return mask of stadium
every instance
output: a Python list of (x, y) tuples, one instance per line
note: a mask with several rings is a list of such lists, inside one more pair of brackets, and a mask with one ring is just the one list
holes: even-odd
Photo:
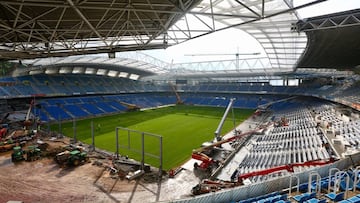
[[(310, 0), (306, 1), (280, 0), (131, 0), (2, 0), (0, 4), (0, 117), (0, 202), (260, 202), (360, 202), (360, 132), (359, 57), (360, 5), (354, 1), (338, 3), (339, 11), (322, 13), (330, 5), (334, 7), (336, 0)], [(310, 17), (301, 16), (308, 9), (313, 9)], [(166, 54), (172, 50), (178, 54), (170, 59)]]

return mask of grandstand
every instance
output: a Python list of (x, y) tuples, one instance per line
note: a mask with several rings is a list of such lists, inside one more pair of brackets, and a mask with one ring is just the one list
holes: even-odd
[[(8, 114), (24, 113), (31, 108), (31, 119), (47, 126), (88, 119), (174, 105), (205, 106), (225, 108), (233, 98), (232, 108), (256, 110), (250, 118), (222, 138), (223, 143), (218, 146), (216, 140), (208, 140), (214, 147), (215, 155), (209, 160), (216, 160), (217, 169), (204, 172), (193, 166), (203, 161), (190, 156), (187, 162), (167, 172), (171, 177), (175, 171), (180, 173), (171, 181), (163, 182), (168, 188), (159, 188), (156, 198), (146, 199), (146, 202), (302, 202), (360, 202), (359, 166), (360, 160), (360, 104), (358, 67), (360, 10), (358, 9), (301, 19), (298, 10), (320, 4), (324, 1), (310, 1), (297, 6), (291, 1), (244, 0), (240, 1), (221, 0), (217, 1), (188, 0), (176, 1), (135, 1), (126, 5), (118, 0), (84, 1), (36, 1), (25, 0), (0, 2), (0, 62), (1, 69), (0, 88), (1, 113), (4, 119), (25, 120)], [(164, 61), (140, 50), (162, 49), (225, 30), (234, 28), (242, 30), (253, 37), (261, 46), (260, 54), (253, 54), (248, 58), (243, 58), (236, 52), (236, 59), (216, 60), (216, 53), (208, 61), (172, 63)], [(129, 202), (144, 200), (145, 194), (130, 194)], [(193, 195), (189, 186), (179, 186), (185, 182), (193, 185)], [(177, 192), (167, 190), (178, 187), (187, 189)], [(124, 200), (114, 194), (116, 202)], [(33, 130), (40, 129), (35, 125)]]

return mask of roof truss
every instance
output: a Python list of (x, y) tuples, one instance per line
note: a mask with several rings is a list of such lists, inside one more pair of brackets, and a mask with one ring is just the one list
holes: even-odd
[(358, 8), (357, 10), (349, 11), (337, 14), (338, 15), (326, 15), (308, 19), (304, 21), (299, 21), (296, 25), (297, 32), (298, 31), (304, 31), (304, 32), (316, 30), (330, 29), (339, 28), (343, 27), (356, 26), (360, 25), (360, 11)]
[(0, 5), (0, 59), (19, 59), (86, 54), (104, 53), (163, 48), (218, 31), (271, 18), (287, 13), (296, 13), (296, 9), (306, 7), (326, 0), (316, 0), (293, 8), (291, 0), (184, 0), (58, 0), (1, 0)]

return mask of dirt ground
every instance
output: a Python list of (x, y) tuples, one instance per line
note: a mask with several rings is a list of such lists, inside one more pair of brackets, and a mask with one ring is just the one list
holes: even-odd
[[(179, 199), (188, 198), (192, 198), (190, 189), (200, 182), (199, 173), (197, 177), (192, 170), (193, 167), (186, 167), (174, 178), (168, 178), (164, 176), (159, 180), (158, 171), (153, 169), (151, 173), (146, 173), (141, 179), (137, 180), (129, 181), (110, 174), (110, 171), (103, 166), (111, 166), (111, 159), (99, 159), (97, 153), (93, 154), (89, 154), (90, 162), (77, 167), (70, 167), (62, 168), (58, 166), (52, 158), (44, 158), (31, 162), (25, 162), (13, 163), (11, 160), (11, 151), (3, 153), (0, 153), (0, 203), (6, 202), (12, 200), (22, 201), (26, 203), (31, 202), (36, 202), (45, 203), (70, 202), (74, 203), (81, 202), (94, 202), (98, 203), (119, 202), (129, 203), (168, 202)], [(44, 139), (49, 145), (48, 149), (54, 149), (69, 143), (69, 138), (64, 138), (53, 141)], [(245, 122), (237, 128), (243, 131), (251, 124)], [(93, 163), (101, 163), (101, 166)]]
[(14, 164), (11, 162), (10, 153), (6, 156), (0, 156), (0, 202), (6, 202), (10, 200), (15, 200), (27, 202), (108, 202), (108, 197), (100, 190), (93, 186), (93, 181), (101, 170), (101, 168), (94, 167), (90, 164), (86, 164), (76, 168), (61, 169), (52, 159), (46, 158), (32, 162), (23, 162)]
[(12, 200), (27, 202), (50, 202), (54, 203), (59, 202), (127, 202), (167, 202), (173, 200), (190, 196), (191, 188), (200, 181), (194, 176), (192, 171), (184, 171), (173, 179), (163, 177), (161, 181), (158, 181), (158, 172), (156, 171), (144, 175), (142, 179), (130, 181), (123, 179), (117, 178), (102, 166), (95, 165), (94, 162), (101, 162), (105, 165), (110, 164), (111, 160), (90, 158), (90, 162), (77, 167), (69, 167), (61, 168), (54, 162), (52, 158), (44, 158), (31, 162), (24, 161), (16, 163), (11, 162), (11, 152), (0, 153), (0, 203)]

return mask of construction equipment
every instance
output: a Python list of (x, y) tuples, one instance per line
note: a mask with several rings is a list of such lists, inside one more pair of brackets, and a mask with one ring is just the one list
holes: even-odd
[(0, 141), (4, 138), (6, 137), (8, 129), (8, 125), (6, 124), (2, 124), (0, 127)]
[(26, 162), (27, 161), (33, 161), (41, 158), (41, 150), (36, 146), (27, 146), (29, 147), (25, 150), (24, 154)]
[(230, 142), (243, 136), (250, 134), (250, 132), (248, 133), (243, 134), (239, 134), (235, 130), (236, 135), (230, 138), (223, 140), (222, 141), (221, 132), (222, 128), (227, 116), (231, 109), (234, 103), (235, 99), (236, 98), (231, 98), (229, 103), (217, 128), (215, 131), (215, 137), (217, 141), (217, 142), (213, 143), (209, 142), (203, 143), (202, 147), (193, 151), (192, 156), (193, 159), (199, 160), (201, 161), (200, 166), (196, 161), (194, 164), (194, 168), (197, 169), (201, 169), (210, 172), (213, 167), (218, 167), (219, 163), (219, 161), (213, 159), (212, 157), (214, 148), (220, 146), (224, 143)]
[(5, 152), (10, 150), (14, 148), (13, 147), (20, 145), (21, 145), (21, 146), (25, 144), (24, 142), (15, 142), (11, 139), (6, 140), (8, 141), (0, 142), (0, 152)]
[(134, 172), (129, 172), (128, 175), (125, 176), (126, 179), (130, 181), (138, 178), (144, 174), (145, 172), (142, 170), (138, 170)]
[(39, 159), (41, 156), (41, 151), (37, 146), (31, 145), (33, 146), (27, 146), (29, 147), (25, 150), (22, 149), (21, 146), (16, 146), (13, 148), (13, 152), (11, 156), (13, 162), (25, 160), (26, 161), (33, 161)]
[(133, 168), (131, 169), (137, 170), (141, 169), (141, 167), (144, 172), (150, 172), (151, 170), (151, 169), (150, 165), (144, 164), (144, 167), (142, 168), (142, 164), (140, 162), (126, 158), (122, 158), (114, 160), (113, 159), (113, 164), (114, 168), (118, 169), (119, 170), (128, 171), (125, 169), (129, 168)]
[(227, 116), (231, 109), (235, 100), (235, 98), (231, 98), (229, 103), (227, 107), (219, 124), (215, 132), (215, 137), (217, 141), (220, 141), (221, 139), (221, 132), (222, 128)]
[(201, 161), (201, 162), (200, 166), (196, 161), (194, 164), (194, 169), (200, 169), (208, 171), (211, 171), (211, 169), (213, 166), (217, 167), (219, 163), (218, 162), (217, 160), (213, 159), (205, 154), (197, 152), (198, 153), (192, 153), (192, 158)]
[(261, 132), (266, 126), (263, 127), (254, 129), (254, 130), (243, 133), (238, 132), (237, 131), (235, 136), (229, 138), (213, 143), (211, 143), (207, 145), (197, 149), (193, 150), (192, 154), (192, 158), (198, 160), (202, 161), (200, 165), (197, 163), (194, 164), (194, 168), (197, 169), (199, 168), (205, 170), (209, 170), (212, 166), (216, 165), (215, 166), (219, 164), (217, 160), (215, 160), (209, 156), (212, 154), (212, 150), (216, 148), (217, 147), (221, 147), (222, 144), (234, 141), (241, 138), (252, 134)]
[[(203, 181), (191, 189), (192, 194), (196, 195), (203, 194), (211, 192), (214, 192), (225, 188), (229, 188), (238, 186), (243, 185), (243, 181), (248, 178), (258, 176), (262, 176), (282, 171), (294, 172), (294, 168), (296, 167), (315, 166), (319, 166), (328, 164), (332, 163), (336, 161), (336, 159), (332, 158), (331, 158), (327, 160), (315, 160), (302, 163), (295, 163), (284, 165), (274, 167), (262, 170), (256, 171), (251, 172), (243, 174), (237, 174), (237, 181), (225, 181), (219, 180), (215, 181), (206, 179), (202, 180)], [(234, 172), (237, 173), (238, 171)]]
[(36, 136), (34, 133), (27, 130), (17, 130), (15, 131), (14, 131), (7, 136), (2, 138), (0, 144), (0, 152), (5, 152), (10, 150), (14, 148), (13, 147), (21, 145), (19, 146), (21, 146), (25, 145), (27, 141), (31, 140)]
[(235, 56), (236, 67), (237, 71), (240, 67), (240, 60), (245, 60), (247, 59), (243, 59), (245, 58), (240, 59), (240, 56), (248, 56), (259, 55), (262, 53), (258, 52), (253, 52), (243, 53), (239, 53), (239, 51), (235, 52), (237, 53), (212, 53), (196, 54), (198, 53), (192, 54), (185, 54), (185, 56), (192, 56), (209, 57), (217, 57)]
[(59, 153), (54, 157), (54, 160), (60, 165), (66, 165), (77, 166), (83, 163), (89, 162), (88, 161), (89, 159), (86, 152), (82, 152), (78, 150), (68, 151), (67, 149), (66, 151)]
[(207, 179), (203, 179), (201, 183), (196, 185), (197, 186), (193, 187), (191, 191), (193, 195), (198, 195), (207, 193), (211, 192), (215, 192), (220, 190), (223, 189), (235, 187), (241, 185), (236, 182), (227, 181), (217, 180), (215, 181)]
[(32, 140), (36, 135), (34, 132), (35, 131), (27, 130), (14, 130), (4, 139), (9, 140), (13, 140), (13, 142), (19, 142)]
[(315, 166), (319, 166), (328, 164), (332, 163), (336, 161), (337, 160), (332, 157), (327, 160), (314, 160), (301, 163), (293, 163), (285, 165), (278, 166), (267, 169), (252, 172), (244, 174), (240, 174), (238, 177), (238, 181), (236, 182), (242, 183), (245, 179), (256, 176), (260, 176), (267, 175), (272, 173), (277, 172), (284, 170), (288, 171), (289, 172), (294, 172), (294, 168), (296, 167)]
[(181, 98), (178, 92), (177, 93), (177, 89), (175, 85), (170, 82), (169, 83), (169, 84), (171, 87), (176, 96), (177, 101), (176, 104), (183, 104), (184, 103), (181, 99)]
[(279, 121), (274, 122), (274, 127), (282, 127), (289, 126), (288, 120), (284, 117), (281, 117)]
[(126, 107), (128, 111), (137, 111), (141, 108), (135, 104), (131, 104), (126, 102), (120, 101), (119, 102), (120, 104)]
[(27, 112), (26, 117), (24, 121), (24, 130), (25, 130), (29, 129), (29, 125), (30, 127), (33, 123), (34, 122), (30, 120), (30, 117), (31, 111), (33, 107), (35, 101), (33, 100), (35, 99), (31, 100), (28, 111)]
[(24, 154), (22, 148), (19, 146), (15, 146), (17, 147), (13, 147), (13, 152), (11, 156), (11, 158), (13, 162), (20, 161), (24, 160)]

